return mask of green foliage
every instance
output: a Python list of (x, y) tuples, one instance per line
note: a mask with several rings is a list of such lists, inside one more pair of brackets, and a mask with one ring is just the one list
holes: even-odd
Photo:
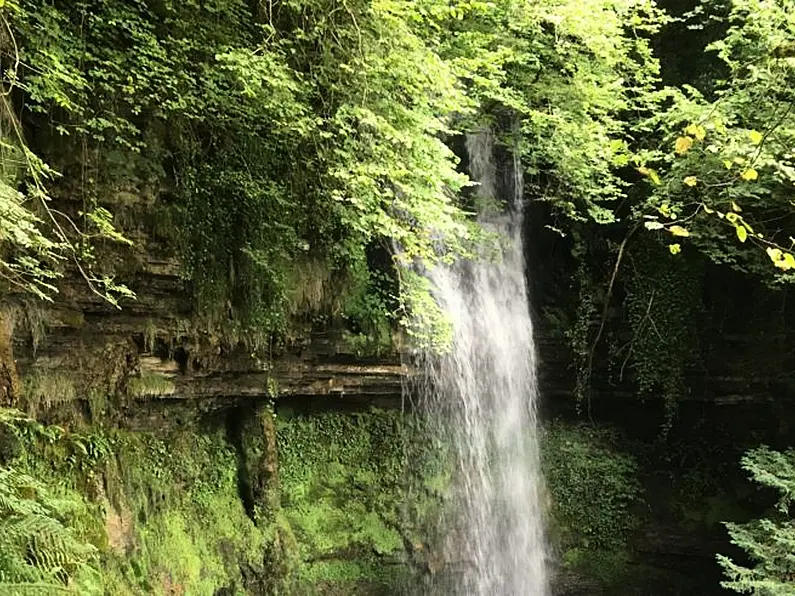
[(114, 441), (116, 457), (111, 473), (112, 482), (108, 495), (110, 502), (121, 512), (127, 511), (133, 523), (130, 551), (106, 554), (107, 583), (136, 594), (168, 593), (171, 588), (189, 593), (212, 593), (221, 588), (243, 591), (246, 579), (240, 573), (248, 566), (257, 573), (262, 573), (262, 561), (267, 539), (248, 516), (238, 495), (237, 456), (221, 429), (200, 434), (195, 428), (193, 432), (178, 432), (162, 437), (143, 434), (117, 434)]
[[(793, 218), (791, 191), (793, 182), (792, 143), (795, 120), (792, 110), (793, 53), (790, 40), (795, 32), (794, 5), (790, 2), (703, 0), (677, 22), (657, 19), (664, 27), (654, 35), (670, 47), (679, 47), (687, 56), (661, 56), (662, 64), (644, 50), (636, 50), (647, 59), (640, 80), (629, 81), (628, 97), (635, 102), (634, 109), (621, 111), (608, 137), (615, 145), (618, 158), (610, 163), (606, 173), (621, 200), (606, 204), (602, 216), (572, 224), (555, 222), (556, 229), (580, 239), (576, 256), (591, 275), (580, 276), (581, 313), (568, 332), (579, 361), (578, 395), (587, 395), (593, 366), (612, 359), (621, 381), (628, 371), (639, 396), (659, 395), (666, 400), (667, 424), (672, 420), (674, 400), (687, 389), (683, 380), (698, 307), (699, 269), (713, 264), (740, 272), (749, 280), (776, 286), (792, 282), (795, 259), (792, 254)], [(677, 87), (663, 87), (659, 73), (690, 59), (694, 65), (684, 77), (664, 77), (679, 82)], [(612, 337), (609, 358), (597, 350), (600, 340)], [(603, 274), (601, 262), (614, 262), (614, 271)], [(614, 317), (617, 301), (626, 298), (619, 317)], [(581, 220), (587, 211), (575, 204), (576, 214)], [(631, 325), (633, 338), (627, 342), (625, 324)]]
[(349, 343), (357, 355), (383, 354), (394, 348), (392, 335), (396, 313), (396, 305), (400, 291), (395, 280), (383, 273), (369, 270), (366, 262), (362, 261), (350, 269), (349, 280), (349, 289), (345, 292), (340, 309), (343, 317), (352, 331), (348, 337)]
[[(3, 71), (2, 82), (3, 91), (0, 106), (0, 253), (0, 279), (4, 291), (27, 293), (48, 300), (57, 290), (54, 283), (61, 276), (65, 261), (71, 261), (92, 291), (116, 306), (120, 298), (135, 296), (129, 289), (114, 282), (111, 276), (96, 266), (95, 243), (104, 240), (125, 243), (130, 242), (113, 227), (111, 214), (93, 202), (85, 202), (77, 219), (51, 206), (50, 188), (59, 174), (30, 148), (19, 113), (12, 103), (13, 93), (24, 92), (41, 110), (46, 102), (65, 110), (76, 108), (69, 93), (81, 87), (82, 76), (74, 66), (65, 65), (61, 53), (65, 52), (76, 61), (80, 59), (75, 47), (56, 47), (58, 24), (53, 11), (48, 8), (34, 14), (26, 12), (26, 3), (13, 0), (0, 5), (0, 17), (4, 30), (0, 45), (0, 54), (10, 67)], [(48, 31), (34, 50), (19, 45), (17, 37), (27, 26), (40, 32), (51, 25), (56, 25), (52, 37)], [(36, 55), (33, 68), (26, 61), (30, 53)]]
[(795, 495), (795, 451), (777, 452), (764, 446), (748, 452), (742, 459), (742, 465), (750, 474), (751, 478), (763, 486), (774, 489), (779, 495), (773, 516), (745, 524), (726, 523), (732, 542), (744, 550), (755, 566), (747, 567), (736, 563), (724, 555), (717, 556), (727, 578), (721, 585), (739, 593), (751, 593), (766, 596), (781, 596), (791, 594), (795, 572), (795, 523), (791, 515), (791, 509)]
[(714, 262), (728, 265), (736, 270), (776, 282), (790, 282), (795, 261), (790, 252), (793, 234), (790, 189), (795, 180), (790, 143), (795, 133), (795, 116), (791, 112), (792, 98), (791, 87), (795, 68), (788, 41), (795, 31), (794, 6), (790, 1), (772, 3), (755, 0), (737, 0), (730, 3), (704, 1), (688, 17), (692, 29), (703, 29), (705, 25), (718, 23), (721, 34), (706, 46), (726, 67), (716, 71), (708, 89), (683, 88), (666, 90), (671, 106), (665, 111), (654, 115), (644, 126), (661, 134), (663, 143), (646, 157), (660, 171), (653, 176), (647, 167), (641, 172), (649, 178), (652, 192), (638, 207), (636, 215), (647, 217), (646, 227), (678, 244), (680, 236)]
[(83, 594), (170, 594), (173, 590), (211, 595), (221, 588), (244, 593), (251, 578), (242, 574), (264, 575), (263, 559), (269, 538), (247, 515), (238, 493), (237, 454), (221, 428), (203, 433), (195, 428), (159, 437), (144, 433), (109, 432), (80, 434), (35, 422), (16, 411), (1, 411), (3, 453), (13, 454), (13, 467), (0, 469), (0, 541), (3, 545), (0, 561), (3, 594), (49, 594), (61, 591)]
[(698, 265), (681, 258), (677, 259), (658, 244), (648, 243), (644, 246), (636, 246), (631, 257), (632, 271), (625, 285), (625, 307), (628, 327), (633, 335), (627, 344), (617, 347), (614, 356), (619, 375), (623, 375), (626, 363), (630, 360), (640, 398), (662, 397), (666, 407), (666, 428), (673, 422), (676, 402), (686, 396), (687, 388), (684, 377), (685, 366), (693, 363), (699, 357), (694, 348), (697, 344), (695, 332), (701, 311), (701, 272)]
[[(0, 444), (3, 457), (0, 473), (0, 591), (16, 595), (64, 593), (83, 594), (102, 594), (102, 584), (100, 565), (100, 550), (96, 542), (96, 522), (91, 518), (97, 512), (74, 487), (63, 483), (64, 476), (81, 474), (105, 460), (109, 454), (109, 445), (102, 438), (89, 435), (67, 433), (60, 427), (44, 426), (17, 411), (2, 409), (0, 413)], [(54, 464), (59, 467), (61, 474), (52, 474)]]
[[(247, 420), (239, 438), (230, 443), (229, 429), (191, 426), (158, 434), (115, 431), (77, 433), (39, 423), (13, 410), (2, 410), (0, 430), (1, 453), (14, 467), (0, 470), (0, 540), (4, 546), (0, 561), (4, 594), (13, 582), (20, 593), (51, 593), (60, 586), (75, 593), (154, 594), (184, 593), (212, 594), (224, 589), (237, 593), (374, 593), (411, 585), (428, 552), (448, 472), (441, 449), (431, 453), (423, 443), (408, 440), (422, 429), (418, 421), (400, 413), (375, 411), (350, 415), (328, 414), (278, 421), (279, 479), (272, 473), (276, 457), (262, 419)], [(41, 550), (41, 561), (28, 558), (31, 540)], [(56, 586), (49, 592), (35, 592), (43, 581)]]
[(417, 423), (401, 413), (374, 410), (368, 413), (340, 414), (323, 414), (277, 421), (282, 514), (294, 532), (302, 562), (299, 573), (305, 590), (320, 584), (357, 581), (395, 588), (411, 576), (412, 567), (427, 548), (434, 510), (438, 512), (446, 472), (440, 458), (407, 440)]
[[(104, 189), (169, 187), (161, 197), (177, 218), (186, 269), (209, 324), (263, 333), (286, 330), (294, 287), (293, 264), (304, 260), (323, 262), (335, 285), (352, 290), (368, 246), (394, 248), (399, 269), (476, 254), (472, 246), (483, 239), (457, 194), (468, 182), (446, 140), (485, 121), (513, 114), (512, 144), (521, 147), (534, 193), (553, 202), (564, 217), (573, 221), (614, 222), (613, 203), (623, 197), (624, 182), (613, 171), (629, 161), (621, 115), (648, 107), (657, 69), (646, 38), (665, 20), (651, 2), (485, 2), (425, 0), (421, 2), (300, 0), (266, 5), (234, 0), (147, 3), (116, 0), (55, 1), (17, 0), (8, 19), (19, 45), (20, 67), (11, 82), (24, 92), (24, 113), (66, 147), (80, 148), (80, 162), (89, 161), (94, 178), (83, 182), (83, 194), (92, 197)], [(427, 292), (406, 273), (399, 288), (402, 299), (388, 306), (388, 316), (406, 323), (439, 319)], [(103, 210), (94, 204), (85, 219), (99, 235), (120, 240)], [(443, 345), (444, 327), (433, 324), (417, 333), (418, 340)]]
[(84, 505), (74, 497), (60, 497), (51, 493), (44, 484), (13, 468), (0, 468), (0, 589), (3, 593), (16, 595), (57, 593), (61, 592), (77, 594), (100, 594), (98, 551), (93, 545), (84, 541), (70, 526), (70, 521)]
[(544, 429), (542, 437), (542, 463), (545, 477), (552, 502), (553, 531), (561, 548), (588, 557), (580, 551), (620, 551), (626, 549), (626, 540), (637, 521), (631, 509), (641, 500), (641, 489), (637, 479), (637, 465), (631, 457), (617, 450), (609, 433), (585, 425), (571, 426), (554, 423)]

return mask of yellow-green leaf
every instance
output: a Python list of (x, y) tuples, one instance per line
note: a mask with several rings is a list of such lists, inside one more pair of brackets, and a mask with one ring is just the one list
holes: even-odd
[(644, 225), (645, 225), (646, 229), (651, 230), (658, 230), (664, 228), (663, 224), (657, 221), (646, 221)]
[(763, 141), (764, 137), (760, 132), (755, 130), (751, 130), (748, 134), (750, 140), (754, 145), (758, 145)]
[(741, 178), (747, 181), (752, 181), (758, 179), (758, 172), (753, 168), (749, 168), (741, 173)]
[(670, 252), (674, 255), (678, 254), (681, 252), (681, 248), (680, 244), (672, 244), (668, 246)]
[(693, 145), (693, 138), (689, 136), (684, 136), (677, 138), (674, 149), (677, 154), (682, 155), (686, 153)]
[(740, 242), (745, 242), (747, 238), (747, 231), (745, 227), (741, 225), (739, 225), (735, 227), (735, 228), (737, 236)]
[(770, 255), (771, 251), (778, 251), (779, 258), (774, 260), (771, 254), (771, 257), (776, 267), (785, 271), (795, 268), (795, 258), (792, 254), (787, 252), (783, 252), (777, 249), (768, 249), (768, 254)]
[(731, 205), (732, 210), (736, 212), (741, 212), (742, 210), (739, 205), (735, 202), (732, 202)]
[(704, 140), (706, 135), (706, 131), (704, 127), (696, 124), (690, 124), (685, 130), (686, 133), (694, 137), (699, 141)]
[(649, 176), (651, 180), (655, 185), (659, 185), (661, 181), (658, 175), (655, 170), (650, 170), (649, 172)]
[(782, 258), (782, 252), (780, 249), (772, 247), (767, 247), (766, 251), (769, 257), (775, 262)]
[(678, 219), (678, 214), (675, 209), (671, 207), (671, 205), (666, 202), (658, 207), (658, 212), (665, 217), (672, 221)]
[(637, 171), (642, 175), (647, 177), (651, 180), (653, 184), (658, 185), (660, 184), (660, 179), (657, 173), (652, 169), (642, 166), (637, 168)]
[(697, 178), (694, 176), (688, 176), (683, 179), (684, 184), (690, 187), (693, 187), (697, 185)]
[(690, 235), (689, 231), (685, 228), (681, 226), (677, 225), (673, 225), (668, 228), (669, 232), (675, 236), (682, 237), (686, 237)]
[(732, 161), (728, 160), (724, 160), (723, 163), (726, 169), (731, 169), (733, 165)]

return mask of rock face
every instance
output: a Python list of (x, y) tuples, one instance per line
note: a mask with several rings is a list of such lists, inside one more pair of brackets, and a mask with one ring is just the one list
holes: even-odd
[(403, 380), (409, 372), (397, 353), (379, 358), (360, 358), (346, 346), (341, 332), (317, 333), (272, 349), (271, 353), (252, 352), (241, 343), (228, 343), (192, 325), (192, 301), (179, 274), (178, 261), (147, 260), (129, 285), (138, 296), (117, 310), (90, 293), (76, 278), (68, 281), (53, 304), (27, 303), (14, 307), (0, 324), (0, 348), (9, 352), (2, 361), (16, 361), (16, 367), (3, 367), (1, 387), (5, 401), (43, 412), (62, 402), (83, 401), (94, 415), (115, 410), (127, 416), (130, 410), (154, 402), (194, 402), (198, 408), (224, 407), (238, 400), (323, 397), (343, 406), (347, 404), (391, 406), (399, 402)]
[[(63, 411), (77, 412), (89, 419), (106, 418), (133, 430), (152, 430), (220, 410), (249, 409), (276, 399), (282, 405), (320, 404), (325, 408), (400, 407), (403, 384), (412, 371), (397, 352), (379, 357), (363, 357), (345, 343), (341, 330), (319, 332), (253, 353), (241, 343), (225, 341), (195, 325), (192, 297), (182, 278), (178, 260), (147, 255), (140, 260), (128, 283), (138, 296), (118, 310), (94, 296), (77, 276), (67, 279), (54, 303), (19, 303), (0, 311), (0, 401), (57, 420)], [(792, 367), (777, 367), (792, 356), (782, 349), (767, 369), (756, 365), (759, 344), (751, 338), (735, 336), (720, 337), (716, 332), (702, 346), (706, 359), (691, 371), (692, 386), (700, 388), (686, 397), (694, 428), (705, 420), (721, 420), (720, 428), (735, 436), (747, 427), (749, 407), (759, 416), (761, 404), (780, 402), (789, 386)], [(711, 565), (720, 544), (694, 538), (675, 526), (642, 530), (632, 551), (661, 569), (680, 569), (684, 560), (694, 559)], [(565, 341), (540, 325), (537, 344), (540, 353), (543, 408), (548, 415), (570, 415), (573, 409), (571, 397), (574, 373)], [(653, 435), (659, 427), (660, 412), (647, 404), (639, 404), (627, 388), (604, 385), (594, 391), (594, 418), (631, 429), (644, 427)], [(556, 594), (599, 594), (591, 579), (565, 574), (559, 578)], [(251, 501), (257, 501), (268, 478), (251, 473)], [(788, 420), (774, 412), (759, 423), (760, 427), (786, 426)], [(111, 525), (124, 527), (124, 514), (120, 511)], [(691, 434), (688, 423), (681, 415), (678, 427)], [(770, 361), (769, 350), (760, 352)], [(746, 370), (758, 371), (752, 378)], [(268, 460), (260, 467), (268, 471)], [(724, 414), (730, 409), (739, 415)]]

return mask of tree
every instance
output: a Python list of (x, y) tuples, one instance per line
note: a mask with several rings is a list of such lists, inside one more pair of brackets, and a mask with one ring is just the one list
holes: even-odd
[(725, 523), (733, 543), (746, 551), (754, 567), (747, 567), (736, 563), (724, 555), (718, 555), (718, 560), (728, 578), (722, 585), (739, 593), (751, 593), (763, 596), (787, 596), (792, 594), (795, 583), (795, 520), (790, 513), (795, 496), (795, 450), (777, 452), (763, 446), (747, 453), (742, 460), (742, 465), (750, 474), (751, 478), (763, 486), (774, 489), (779, 493), (774, 516), (745, 524)]

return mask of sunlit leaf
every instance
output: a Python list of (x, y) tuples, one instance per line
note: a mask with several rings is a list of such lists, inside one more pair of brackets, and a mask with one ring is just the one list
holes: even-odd
[(772, 247), (767, 247), (766, 251), (771, 260), (775, 263), (781, 260), (783, 255), (782, 251), (778, 248)]
[(791, 269), (795, 268), (795, 257), (790, 253), (782, 253), (781, 258), (774, 261), (774, 265), (778, 268), (787, 271)]
[(739, 205), (735, 202), (734, 201), (731, 203), (731, 207), (733, 211), (737, 212), (741, 212), (742, 210)]
[(663, 224), (657, 221), (648, 221), (643, 225), (649, 230), (658, 230), (663, 228), (664, 226)]
[(741, 178), (747, 181), (753, 181), (758, 179), (758, 171), (753, 168), (749, 168), (741, 173)]
[(682, 155), (686, 153), (693, 145), (693, 138), (689, 136), (684, 136), (677, 138), (674, 149), (677, 154)]
[(739, 225), (735, 227), (736, 233), (737, 236), (740, 241), (741, 242), (745, 242), (747, 238), (747, 231), (745, 227), (741, 225)]
[(683, 179), (684, 184), (690, 187), (694, 187), (696, 186), (698, 181), (696, 177), (694, 176), (688, 176)]
[(658, 185), (660, 184), (660, 179), (658, 175), (655, 170), (643, 166), (636, 169), (641, 174), (649, 178), (653, 184)]
[(748, 134), (750, 140), (754, 145), (758, 145), (762, 142), (764, 138), (763, 134), (755, 130), (751, 130)]
[(668, 228), (668, 230), (672, 235), (680, 237), (686, 237), (690, 235), (690, 232), (685, 228), (681, 226), (677, 225), (673, 225)]
[(694, 137), (699, 141), (704, 140), (706, 135), (706, 131), (704, 127), (696, 124), (690, 124), (685, 130), (686, 133)]
[(681, 248), (680, 244), (672, 244), (668, 246), (670, 253), (674, 255), (678, 254), (681, 252)]

